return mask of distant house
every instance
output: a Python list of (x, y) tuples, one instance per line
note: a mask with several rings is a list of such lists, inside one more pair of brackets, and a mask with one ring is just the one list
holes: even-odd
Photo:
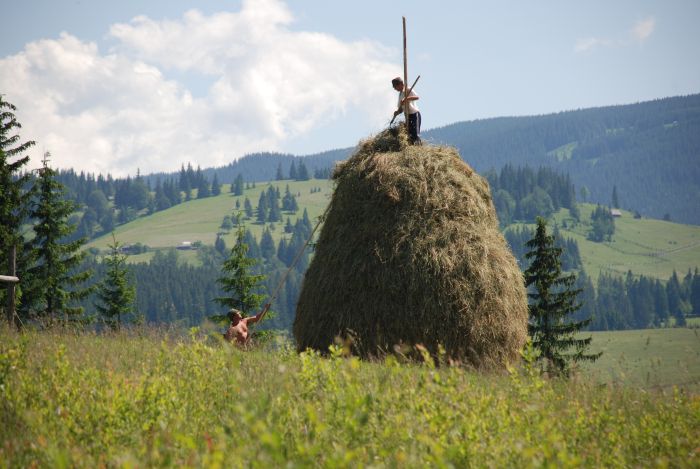
[(193, 245), (193, 243), (189, 241), (184, 241), (176, 248), (179, 250), (191, 250), (196, 249)]
[(618, 209), (611, 209), (611, 215), (614, 217), (622, 217), (622, 212)]
[(138, 254), (137, 249), (135, 245), (133, 244), (127, 244), (119, 247), (119, 251), (123, 254), (129, 255), (132, 254)]

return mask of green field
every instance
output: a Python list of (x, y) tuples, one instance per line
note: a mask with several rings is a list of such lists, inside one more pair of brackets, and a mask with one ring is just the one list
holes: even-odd
[(593, 364), (584, 365), (584, 373), (589, 374), (598, 382), (619, 384), (647, 389), (665, 389), (676, 386), (696, 392), (700, 391), (700, 329), (677, 328), (654, 329), (584, 333), (583, 336), (593, 336), (591, 352), (604, 352), (600, 359)]
[(101, 335), (66, 332), (29, 332), (22, 336), (0, 327), (0, 467), (340, 467), (699, 467), (700, 397), (671, 388), (647, 392), (633, 386), (602, 386), (584, 374), (568, 382), (546, 381), (525, 366), (506, 373), (478, 374), (461, 367), (403, 364), (391, 357), (377, 363), (342, 357), (339, 348), (331, 359), (308, 353), (299, 355), (287, 347), (242, 352), (200, 331), (185, 339), (157, 330)]
[[(300, 210), (294, 214), (283, 212), (283, 221), (273, 224), (256, 224), (254, 219), (244, 221), (247, 228), (260, 240), (264, 226), (272, 228), (272, 235), (276, 243), (284, 233), (284, 224), (288, 216), (293, 224), (306, 207), (312, 223), (322, 214), (328, 204), (332, 181), (325, 179), (313, 179), (308, 181), (274, 181), (270, 183), (257, 183), (255, 188), (245, 190), (243, 195), (237, 197), (229, 193), (229, 185), (222, 185), (222, 192), (219, 196), (192, 200), (148, 216), (144, 216), (116, 228), (115, 235), (118, 241), (123, 244), (141, 243), (147, 245), (152, 251), (140, 255), (128, 256), (131, 262), (148, 261), (153, 255), (153, 250), (175, 248), (185, 241), (193, 242), (200, 241), (205, 244), (213, 245), (224, 216), (236, 214), (235, 202), (238, 198), (242, 211), (244, 199), (247, 197), (255, 209), (262, 190), (266, 190), (269, 185), (278, 187), (283, 197), (287, 185), (296, 197)], [(111, 234), (92, 240), (85, 248), (94, 247), (104, 251), (112, 241)], [(196, 263), (196, 251), (182, 251), (181, 259)], [(235, 240), (235, 230), (223, 236), (228, 247), (232, 246)], [(319, 192), (311, 193), (311, 188), (321, 188)]]
[[(562, 234), (577, 241), (585, 270), (595, 283), (600, 272), (607, 272), (613, 274), (626, 274), (629, 269), (635, 274), (653, 277), (666, 281), (671, 276), (674, 269), (682, 276), (689, 270), (700, 266), (700, 226), (686, 225), (646, 218), (634, 219), (633, 214), (622, 210), (622, 217), (615, 219), (615, 233), (611, 242), (597, 243), (587, 240), (586, 236), (590, 229), (590, 214), (596, 206), (591, 204), (579, 204), (581, 215), (581, 222), (573, 226), (566, 210), (560, 211), (554, 218)], [(566, 220), (567, 227), (562, 223)]]

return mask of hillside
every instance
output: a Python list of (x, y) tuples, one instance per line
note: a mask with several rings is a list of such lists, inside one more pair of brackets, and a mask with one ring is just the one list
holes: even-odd
[(426, 137), (431, 140), (456, 146), (465, 159), (479, 171), (493, 167), (499, 168), (507, 163), (518, 165), (547, 165), (569, 174), (578, 188), (586, 186), (590, 192), (590, 201), (609, 204), (613, 186), (617, 186), (622, 206), (656, 218), (662, 218), (667, 212), (672, 219), (688, 223), (700, 224), (700, 109), (700, 94), (656, 100), (637, 104), (586, 109), (539, 116), (504, 118), (459, 123), (426, 132)]
[[(674, 270), (683, 273), (700, 265), (700, 227), (646, 218), (635, 219), (632, 213), (624, 211), (621, 218), (616, 219), (616, 232), (611, 242), (597, 243), (587, 240), (586, 235), (590, 227), (590, 214), (595, 206), (591, 204), (579, 204), (582, 222), (573, 226), (566, 209), (559, 212), (554, 217), (563, 235), (573, 238), (578, 242), (585, 270), (595, 280), (601, 271), (623, 274), (630, 270), (635, 273), (667, 280)], [(151, 259), (155, 250), (177, 247), (184, 241), (199, 241), (212, 246), (223, 217), (234, 212), (236, 197), (228, 193), (228, 186), (224, 186), (222, 194), (216, 197), (193, 200), (119, 226), (115, 230), (116, 237), (122, 244), (141, 243), (153, 249), (148, 253), (128, 257), (132, 263)], [(247, 196), (255, 208), (261, 191), (271, 185), (283, 191), (288, 184), (292, 193), (298, 194), (299, 211), (295, 214), (284, 214), (284, 220), (289, 216), (292, 223), (307, 209), (310, 218), (313, 222), (323, 211), (328, 202), (332, 185), (332, 181), (313, 179), (309, 181), (273, 181), (269, 183), (258, 183), (255, 188), (248, 189), (237, 199), (242, 203)], [(111, 236), (102, 236), (91, 241), (87, 246), (104, 250), (111, 241)], [(261, 237), (263, 226), (250, 220), (245, 223), (257, 239)], [(283, 223), (277, 223), (271, 232), (276, 244), (284, 234)], [(196, 264), (197, 258), (195, 251), (184, 251), (180, 258)], [(229, 247), (234, 241), (234, 232), (222, 236)], [(320, 192), (310, 193), (313, 187), (321, 188)]]
[[(700, 94), (662, 99), (642, 103), (577, 110), (538, 116), (496, 118), (457, 123), (423, 132), (424, 141), (455, 146), (465, 160), (480, 173), (492, 168), (497, 170), (509, 163), (515, 166), (551, 166), (560, 172), (569, 174), (579, 190), (585, 186), (590, 194), (584, 201), (608, 204), (615, 185), (623, 207), (659, 219), (668, 213), (672, 220), (685, 223), (700, 224), (700, 103)], [(230, 183), (238, 173), (247, 180), (264, 181), (274, 177), (276, 168), (281, 164), (285, 171), (300, 158), (290, 155), (262, 153), (246, 156), (224, 167), (202, 169), (211, 180), (215, 172), (220, 181)], [(336, 161), (347, 158), (352, 149), (346, 148), (307, 156), (303, 159), (311, 171), (329, 168)], [(430, 116), (425, 116), (425, 123), (429, 126)], [(155, 174), (149, 180), (155, 181)]]
[[(295, 214), (283, 212), (283, 220), (290, 218), (292, 224), (307, 210), (309, 218), (313, 221), (322, 213), (328, 203), (331, 186), (328, 179), (314, 179), (307, 181), (295, 181), (287, 180), (256, 184), (255, 188), (246, 189), (241, 197), (229, 193), (229, 185), (224, 185), (219, 196), (191, 200), (151, 215), (142, 217), (116, 228), (114, 232), (120, 243), (127, 244), (141, 243), (150, 247), (149, 252), (128, 257), (131, 262), (148, 261), (153, 255), (155, 250), (176, 248), (186, 241), (193, 242), (200, 241), (204, 244), (213, 245), (224, 216), (237, 213), (235, 206), (237, 199), (242, 209), (245, 198), (249, 199), (255, 209), (262, 190), (266, 190), (270, 185), (279, 189), (283, 194), (287, 185), (297, 198), (300, 208)], [(265, 226), (270, 227), (270, 222), (264, 225), (258, 224), (253, 220), (243, 220), (247, 227), (259, 241)], [(93, 240), (86, 246), (104, 250), (111, 242), (111, 234)], [(276, 244), (284, 234), (283, 223), (275, 223), (271, 233)], [(195, 251), (182, 251), (181, 258), (196, 264), (197, 258)], [(235, 239), (235, 232), (231, 231), (222, 237), (228, 246), (232, 246)], [(319, 188), (317, 192), (311, 193), (312, 188)]]

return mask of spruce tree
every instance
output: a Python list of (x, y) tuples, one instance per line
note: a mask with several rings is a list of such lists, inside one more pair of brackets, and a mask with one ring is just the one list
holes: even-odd
[(616, 186), (613, 186), (612, 198), (611, 203), (612, 201), (612, 207), (616, 209), (619, 209), (620, 207), (618, 194)]
[(213, 196), (217, 196), (221, 194), (221, 185), (218, 180), (218, 176), (215, 172), (213, 178), (212, 182), (211, 193)]
[(256, 259), (248, 257), (249, 248), (245, 241), (245, 229), (239, 220), (236, 242), (222, 266), (222, 275), (217, 281), (227, 296), (215, 298), (216, 302), (225, 307), (238, 309), (245, 318), (259, 307), (264, 295), (256, 293), (266, 276), (253, 274), (251, 270), (257, 263)]
[(112, 233), (113, 242), (109, 245), (110, 255), (103, 261), (107, 267), (104, 279), (98, 284), (97, 297), (99, 301), (95, 303), (95, 308), (108, 326), (116, 330), (121, 329), (122, 318), (132, 312), (135, 298), (135, 288), (130, 279), (126, 264), (126, 255), (120, 253), (121, 245)]
[[(32, 190), (28, 189), (30, 178), (30, 173), (20, 174), (21, 168), (29, 162), (29, 156), (21, 156), (36, 143), (32, 140), (20, 144), (20, 136), (14, 132), (22, 127), (14, 115), (16, 107), (10, 103), (6, 102), (0, 93), (0, 274), (9, 274), (12, 248), (15, 247), (16, 259), (16, 273), (22, 281), (24, 271), (31, 262), (31, 253), (24, 249), (25, 241), (21, 230), (22, 224), (26, 222), (30, 209)], [(6, 300), (4, 287), (0, 292), (0, 304), (4, 306)], [(8, 321), (12, 322), (14, 318), (9, 317), (12, 313), (7, 309)]]
[(279, 181), (279, 180), (283, 180), (284, 178), (282, 167), (282, 163), (280, 162), (278, 165), (275, 179)]
[(30, 215), (35, 221), (33, 228), (35, 235), (32, 243), (36, 259), (35, 265), (27, 270), (32, 283), (24, 295), (25, 300), (23, 305), (24, 311), (31, 309), (37, 316), (65, 322), (78, 318), (83, 313), (83, 307), (70, 305), (87, 297), (91, 292), (91, 288), (80, 288), (82, 284), (91, 276), (91, 270), (78, 271), (87, 251), (80, 252), (80, 248), (85, 244), (85, 239), (81, 238), (71, 241), (65, 241), (76, 229), (75, 225), (70, 225), (67, 220), (75, 209), (74, 203), (65, 198), (64, 187), (56, 179), (56, 172), (48, 166), (49, 152), (45, 154), (38, 182), (38, 194)]
[(271, 262), (275, 258), (276, 254), (276, 248), (270, 231), (267, 227), (263, 232), (260, 243), (260, 247), (262, 258), (267, 262)]
[(252, 218), (253, 214), (253, 210), (252, 205), (249, 199), (246, 197), (244, 201), (244, 207), (245, 217), (249, 219)]
[(258, 223), (264, 224), (268, 220), (269, 212), (269, 204), (267, 196), (265, 191), (261, 191), (258, 203), (257, 210), (257, 219)]
[[(529, 306), (530, 319), (529, 330), (534, 346), (540, 353), (540, 359), (545, 361), (544, 369), (552, 376), (567, 376), (572, 362), (586, 361), (595, 361), (601, 354), (587, 354), (586, 351), (592, 338), (576, 339), (575, 335), (591, 322), (591, 318), (573, 323), (568, 317), (582, 306), (575, 301), (580, 290), (572, 288), (577, 278), (574, 274), (563, 275), (560, 262), (561, 248), (555, 247), (554, 237), (546, 233), (546, 221), (538, 216), (535, 236), (525, 244), (531, 249), (525, 256), (532, 261), (530, 267), (524, 272), (526, 287), (535, 287), (527, 294), (532, 301)], [(565, 353), (572, 348), (573, 353)]]
[(304, 181), (306, 181), (310, 179), (309, 171), (303, 161), (300, 161), (297, 170), (297, 180)]

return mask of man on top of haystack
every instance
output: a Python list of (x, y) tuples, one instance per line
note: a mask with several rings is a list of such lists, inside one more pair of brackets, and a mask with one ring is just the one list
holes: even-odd
[(239, 310), (235, 309), (231, 309), (228, 314), (231, 323), (224, 335), (224, 339), (230, 342), (234, 342), (236, 345), (244, 347), (249, 345), (250, 337), (248, 325), (259, 322), (266, 311), (265, 309), (255, 316), (244, 318)]
[(415, 102), (419, 99), (419, 96), (411, 89), (407, 97), (404, 97), (404, 93), (408, 91), (401, 77), (397, 77), (392, 80), (392, 85), (395, 90), (399, 92), (398, 104), (398, 108), (394, 113), (394, 117), (395, 117), (404, 112), (404, 104), (407, 104), (408, 108), (408, 123), (409, 137), (412, 144), (420, 144), (421, 142), (420, 138), (421, 114)]

